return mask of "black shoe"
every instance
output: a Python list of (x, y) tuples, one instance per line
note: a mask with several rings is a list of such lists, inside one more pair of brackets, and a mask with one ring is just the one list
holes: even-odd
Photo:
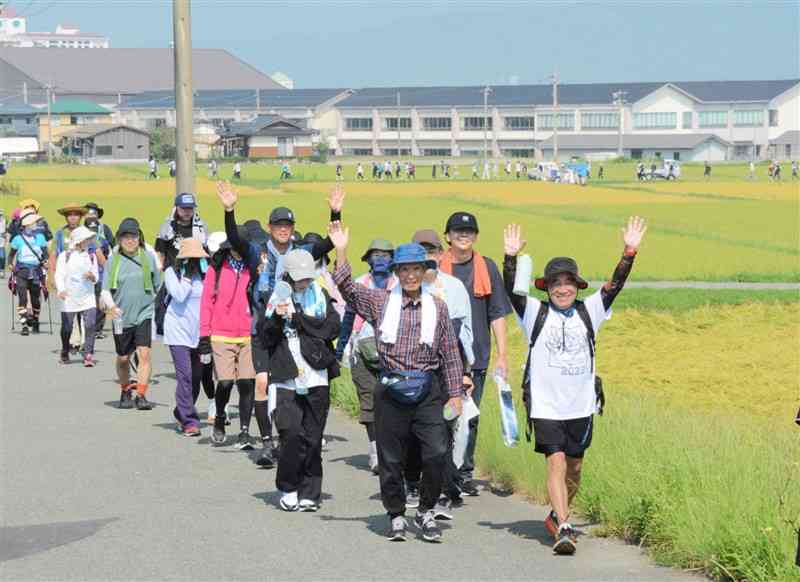
[(553, 551), (557, 554), (562, 555), (571, 555), (575, 553), (576, 549), (576, 533), (570, 524), (564, 523), (560, 528), (556, 535), (556, 541), (553, 547)]
[(226, 437), (224, 425), (224, 419), (217, 417), (215, 420), (213, 432), (211, 438), (212, 443), (217, 446), (221, 446), (225, 443)]
[(276, 463), (273, 454), (272, 438), (262, 439), (262, 447), (261, 452), (256, 462), (257, 465), (268, 469), (274, 468)]
[(460, 508), (464, 506), (464, 502), (460, 494), (449, 498), (450, 508), (455, 509), (456, 509)]
[(30, 332), (27, 326), (23, 326), (20, 333), (23, 336), (27, 336), (31, 333)]
[(119, 409), (132, 409), (134, 406), (131, 390), (125, 390), (121, 392), (119, 404)]
[(31, 324), (31, 332), (34, 334), (40, 334), (40, 322), (38, 321), (33, 321)]
[(137, 395), (135, 398), (135, 405), (137, 410), (144, 411), (152, 410), (153, 406), (146, 398), (144, 395)]
[(442, 539), (442, 533), (435, 519), (433, 510), (422, 513), (417, 512), (415, 519), (416, 526), (421, 530), (421, 534), (424, 540), (433, 543), (439, 543)]
[(476, 485), (473, 480), (469, 480), (463, 482), (460, 487), (462, 495), (471, 496), (479, 496), (479, 491)]
[(70, 362), (69, 353), (68, 351), (66, 352), (62, 351), (60, 352), (59, 363), (62, 364), (69, 364)]
[(406, 485), (406, 508), (415, 508), (419, 507), (420, 499), (419, 491), (418, 487), (410, 484)]
[(387, 539), (390, 541), (406, 541), (406, 534), (407, 524), (406, 519), (402, 516), (397, 516), (391, 520), (390, 530), (387, 535)]
[(247, 430), (242, 430), (239, 434), (237, 441), (235, 445), (237, 449), (244, 450), (251, 450), (253, 447), (251, 438)]

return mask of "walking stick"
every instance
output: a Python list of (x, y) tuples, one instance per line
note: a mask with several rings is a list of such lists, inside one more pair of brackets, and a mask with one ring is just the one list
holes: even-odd
[(50, 336), (54, 334), (53, 328), (53, 324), (52, 311), (50, 297), (49, 293), (46, 295), (47, 299), (48, 310), (49, 324), (49, 330)]

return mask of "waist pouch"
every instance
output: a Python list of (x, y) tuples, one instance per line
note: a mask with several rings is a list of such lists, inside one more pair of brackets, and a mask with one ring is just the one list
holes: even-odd
[(401, 404), (411, 405), (420, 403), (427, 397), (431, 390), (434, 376), (432, 372), (408, 371), (381, 371), (379, 378), (381, 385), (383, 385), (392, 399)]
[(380, 364), (376, 340), (374, 336), (359, 339), (357, 343), (357, 350), (361, 355), (366, 368), (373, 373), (379, 372), (380, 368)]
[(320, 338), (313, 337), (302, 334), (299, 337), (301, 355), (312, 368), (316, 370), (326, 370), (336, 362), (335, 354), (329, 347), (325, 341)]

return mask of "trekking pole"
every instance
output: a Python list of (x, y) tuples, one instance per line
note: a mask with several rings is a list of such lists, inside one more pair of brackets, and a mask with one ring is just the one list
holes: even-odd
[(14, 332), (15, 330), (15, 308), (14, 303), (15, 299), (13, 291), (11, 294), (11, 299), (10, 303), (11, 307), (11, 331)]
[(49, 331), (50, 335), (54, 335), (53, 328), (53, 321), (52, 314), (51, 301), (51, 297), (48, 293), (47, 298), (48, 311), (49, 323)]

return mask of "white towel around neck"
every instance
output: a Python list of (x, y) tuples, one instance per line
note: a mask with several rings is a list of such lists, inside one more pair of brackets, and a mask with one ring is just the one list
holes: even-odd
[[(382, 342), (390, 344), (396, 344), (402, 305), (402, 287), (398, 285), (391, 290), (380, 329)], [(429, 291), (423, 289), (421, 294), (422, 308), (422, 317), (419, 343), (433, 346), (437, 315), (437, 311), (433, 296)]]

